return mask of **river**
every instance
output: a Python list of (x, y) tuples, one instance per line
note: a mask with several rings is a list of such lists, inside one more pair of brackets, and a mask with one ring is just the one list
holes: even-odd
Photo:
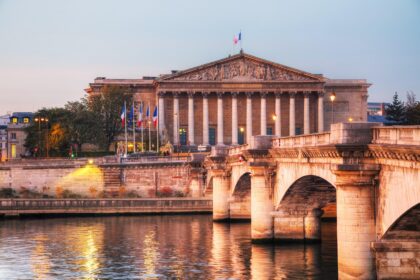
[(160, 216), (71, 217), (66, 218), (0, 220), (0, 279), (162, 279), (326, 279), (337, 279), (337, 269), (336, 223), (332, 222), (322, 223), (322, 244), (264, 244), (251, 244), (250, 235), (250, 223), (237, 223), (229, 224), (213, 223), (211, 215), (164, 215)]

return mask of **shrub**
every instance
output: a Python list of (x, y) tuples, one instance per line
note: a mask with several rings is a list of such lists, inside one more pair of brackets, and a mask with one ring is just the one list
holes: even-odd
[(185, 197), (186, 195), (184, 192), (180, 191), (175, 191), (174, 194), (175, 197)]
[(173, 189), (171, 187), (167, 186), (165, 187), (163, 187), (158, 190), (157, 195), (159, 197), (169, 197), (173, 196)]
[(3, 198), (17, 198), (18, 196), (17, 192), (15, 192), (17, 191), (11, 188), (0, 188), (0, 197)]
[(82, 198), (82, 196), (73, 192), (69, 190), (66, 189), (62, 191), (61, 197), (64, 198), (70, 198), (75, 199)]

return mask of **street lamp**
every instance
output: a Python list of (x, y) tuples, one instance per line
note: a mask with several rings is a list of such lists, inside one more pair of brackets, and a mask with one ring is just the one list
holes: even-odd
[(46, 148), (46, 157), (49, 157), (48, 134), (48, 125), (49, 119), (45, 117), (38, 117), (34, 118), (34, 120), (37, 124), (38, 122), (38, 146), (39, 154), (41, 151), (41, 123), (47, 123), (47, 131)]
[(330, 96), (330, 98), (332, 106), (332, 120), (331, 124), (335, 123), (334, 122), (334, 101), (336, 98), (336, 93), (333, 91)]
[(272, 116), (273, 121), (276, 121), (277, 117), (276, 113), (275, 115), (274, 113)]

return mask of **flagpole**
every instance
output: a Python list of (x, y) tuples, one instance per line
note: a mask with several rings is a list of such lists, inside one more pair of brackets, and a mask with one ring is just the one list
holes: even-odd
[(134, 144), (133, 149), (133, 153), (136, 153), (136, 137), (135, 133), (136, 135), (135, 124), (135, 120), (134, 105), (134, 101), (133, 99), (132, 110), (132, 116), (133, 132), (133, 140)]
[(125, 135), (125, 156), (127, 156), (127, 147), (128, 143), (127, 134), (127, 114), (126, 101), (124, 101), (124, 119)]
[(144, 123), (143, 119), (143, 115), (144, 105), (142, 100), (141, 103), (141, 111), (142, 109), (141, 116), (142, 120), (141, 121), (141, 134), (142, 148), (142, 152), (144, 152), (144, 128), (143, 123)]
[(151, 131), (150, 125), (151, 121), (150, 120), (150, 101), (149, 101), (148, 105), (149, 113), (148, 124), (148, 128), (149, 144), (149, 153), (151, 150), (151, 133), (150, 129)]
[(157, 123), (156, 127), (157, 127), (157, 153), (159, 156), (159, 127), (160, 129), (159, 123), (160, 119), (159, 121), (159, 111), (160, 113), (159, 109), (160, 110), (159, 106), (159, 102), (158, 101), (157, 108)]

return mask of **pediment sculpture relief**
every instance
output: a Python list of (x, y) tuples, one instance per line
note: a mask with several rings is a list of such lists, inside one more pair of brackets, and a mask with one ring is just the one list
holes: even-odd
[(292, 81), (315, 80), (312, 78), (304, 75), (300, 75), (291, 71), (270, 65), (242, 59), (217, 65), (200, 70), (194, 71), (190, 73), (174, 77), (174, 80), (210, 81), (234, 80), (245, 80), (274, 81)]

